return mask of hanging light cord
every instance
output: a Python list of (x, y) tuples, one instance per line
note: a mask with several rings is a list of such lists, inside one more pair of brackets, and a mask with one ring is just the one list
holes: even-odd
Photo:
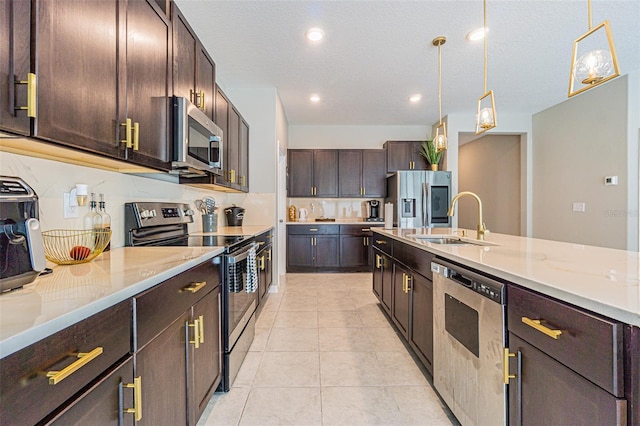
[(484, 0), (483, 7), (484, 34), (484, 39), (483, 37), (484, 45), (484, 93), (487, 93), (487, 35), (486, 12), (486, 0)]
[(438, 89), (439, 111), (439, 123), (441, 126), (442, 122), (442, 111), (441, 98), (442, 100), (441, 91), (442, 93), (441, 84), (441, 44), (443, 43), (439, 43), (438, 46)]

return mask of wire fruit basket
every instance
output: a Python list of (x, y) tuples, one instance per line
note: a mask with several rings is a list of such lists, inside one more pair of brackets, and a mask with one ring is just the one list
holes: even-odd
[(111, 236), (111, 229), (73, 230), (58, 229), (42, 232), (45, 255), (46, 259), (60, 265), (68, 265), (84, 263), (91, 261), (103, 252), (110, 240)]

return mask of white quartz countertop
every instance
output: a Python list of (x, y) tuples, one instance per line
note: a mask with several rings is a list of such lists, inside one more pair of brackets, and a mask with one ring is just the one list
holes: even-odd
[[(444, 228), (416, 229), (391, 229), (375, 228), (375, 231), (437, 255), (468, 266), (591, 311), (630, 324), (640, 326), (640, 252), (636, 252), (493, 233), (486, 237), (487, 242), (497, 244), (490, 246), (462, 245), (445, 245), (432, 243), (408, 236), (414, 234), (453, 234), (460, 236), (460, 230)], [(468, 231), (470, 238), (475, 238), (476, 231)]]
[(225, 247), (126, 247), (113, 249), (101, 255), (91, 262), (75, 265), (63, 265), (47, 264), (53, 269), (53, 273), (41, 277), (20, 289), (0, 295), (0, 359), (76, 323), (98, 312), (133, 296), (222, 253)]

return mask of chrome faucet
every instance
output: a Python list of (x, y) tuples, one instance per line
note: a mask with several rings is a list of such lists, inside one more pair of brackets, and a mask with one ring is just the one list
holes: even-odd
[(483, 221), (482, 207), (482, 203), (479, 197), (474, 192), (465, 191), (457, 194), (453, 199), (450, 207), (447, 214), (449, 216), (453, 216), (455, 212), (455, 205), (459, 198), (465, 196), (469, 196), (473, 197), (477, 201), (478, 207), (478, 214), (477, 237), (478, 240), (484, 240), (485, 235), (488, 231)]

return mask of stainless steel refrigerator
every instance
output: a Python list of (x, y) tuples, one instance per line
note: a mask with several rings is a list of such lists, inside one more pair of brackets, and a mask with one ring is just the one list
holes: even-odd
[(387, 196), (385, 202), (394, 204), (394, 226), (402, 228), (451, 227), (451, 218), (446, 215), (451, 201), (451, 172), (416, 170), (412, 171), (399, 171), (387, 178)]

